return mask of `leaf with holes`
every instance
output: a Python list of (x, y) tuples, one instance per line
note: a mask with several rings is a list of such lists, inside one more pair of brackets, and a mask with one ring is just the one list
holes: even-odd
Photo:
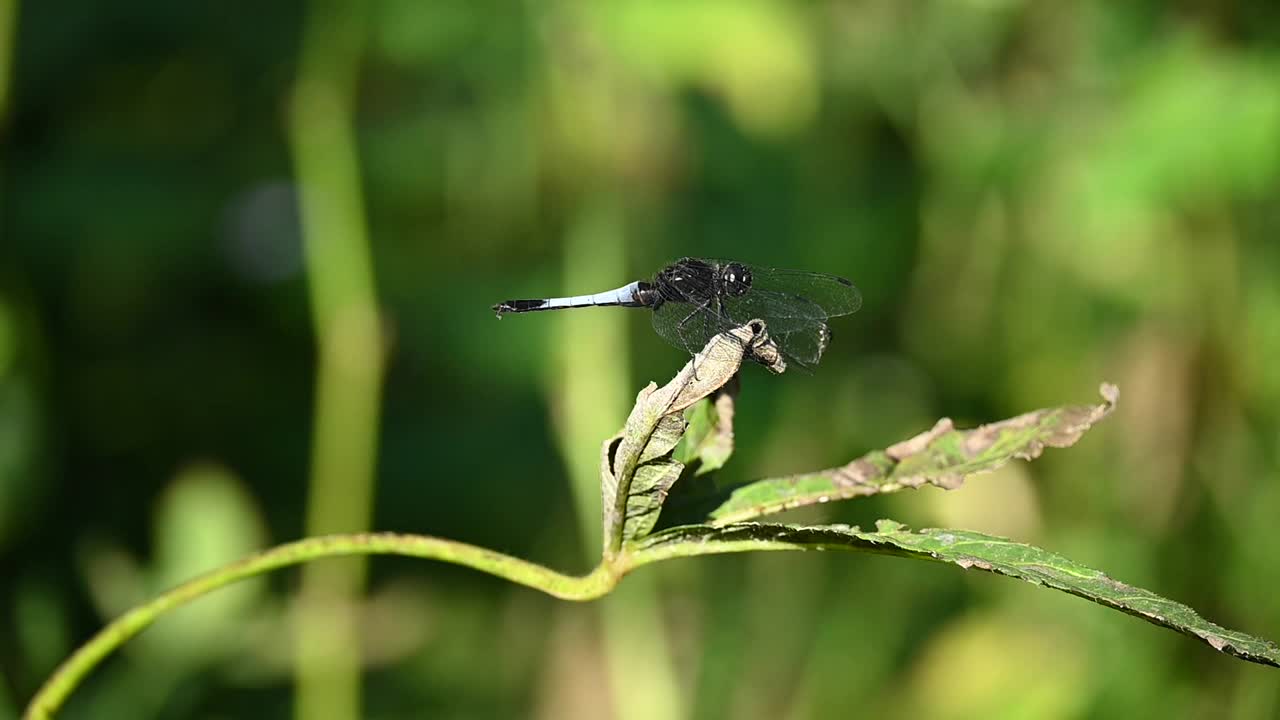
[(967, 476), (995, 469), (1014, 459), (1033, 460), (1047, 447), (1063, 448), (1075, 444), (1088, 429), (1111, 413), (1120, 394), (1114, 385), (1102, 385), (1103, 404), (1070, 406), (1039, 410), (969, 430), (956, 430), (949, 419), (940, 420), (933, 429), (881, 451), (874, 451), (843, 466), (806, 474), (757, 481), (721, 492), (722, 500), (706, 515), (714, 524), (721, 525), (750, 519), (802, 506), (932, 485), (946, 489), (958, 488)]

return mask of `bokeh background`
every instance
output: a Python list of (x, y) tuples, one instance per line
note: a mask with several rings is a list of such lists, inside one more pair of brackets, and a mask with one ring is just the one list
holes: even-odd
[[(927, 428), (944, 414), (967, 426), (1048, 405), (1095, 401), (1100, 380), (1121, 385), (1121, 408), (1076, 447), (975, 479), (954, 493), (931, 489), (810, 510), (791, 519), (972, 528), (1036, 543), (1193, 606), (1222, 625), (1280, 637), (1280, 282), (1280, 5), (1262, 0), (1115, 3), (1038, 0), (697, 0), (180, 3), (0, 0), (0, 718), (13, 717), (55, 665), (108, 619), (165, 587), (252, 550), (309, 534), (359, 528), (425, 532), (479, 544), (579, 573), (591, 567), (600, 547), (597, 452), (645, 381), (669, 378), (685, 359), (654, 335), (643, 312), (612, 309), (494, 319), (487, 307), (499, 299), (611, 289), (688, 254), (844, 274), (864, 291), (864, 310), (836, 321), (834, 345), (814, 376), (745, 373), (730, 480), (829, 467)], [(64, 718), (908, 718), (1264, 718), (1280, 716), (1280, 676), (1110, 610), (1011, 580), (897, 559), (828, 553), (705, 558), (641, 570), (600, 603), (571, 605), (458, 568), (399, 559), (321, 563), (234, 586), (166, 618), (105, 663), (72, 698)]]

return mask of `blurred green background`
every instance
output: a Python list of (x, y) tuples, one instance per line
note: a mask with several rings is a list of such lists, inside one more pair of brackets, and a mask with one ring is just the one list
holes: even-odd
[[(972, 528), (1036, 543), (1193, 606), (1222, 625), (1280, 638), (1280, 482), (1280, 5), (1262, 0), (1121, 3), (1038, 0), (691, 1), (125, 3), (0, 1), (0, 717), (13, 717), (55, 665), (109, 618), (165, 587), (257, 548), (317, 532), (365, 528), (424, 532), (483, 545), (579, 573), (591, 567), (599, 548), (597, 452), (645, 381), (667, 379), (684, 361), (634, 310), (595, 310), (494, 319), (487, 307), (499, 299), (612, 289), (687, 254), (844, 274), (864, 291), (864, 310), (834, 322), (834, 345), (814, 376), (745, 372), (730, 479), (826, 468), (925, 429), (944, 414), (967, 426), (1047, 405), (1094, 401), (1100, 380), (1121, 385), (1121, 408), (1077, 447), (975, 479), (957, 492), (930, 490), (813, 509), (791, 519)], [(108, 660), (71, 699), (63, 718), (825, 718), (1268, 718), (1280, 716), (1280, 676), (1115, 612), (1021, 583), (905, 560), (829, 553), (709, 558), (640, 570), (600, 604), (571, 605), (458, 568), (397, 559), (323, 563), (232, 587), (168, 617)]]

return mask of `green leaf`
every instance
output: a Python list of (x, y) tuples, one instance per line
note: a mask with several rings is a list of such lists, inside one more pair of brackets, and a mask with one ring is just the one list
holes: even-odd
[(640, 455), (640, 461), (629, 486), (622, 531), (623, 540), (633, 540), (644, 536), (651, 532), (656, 523), (663, 504), (671, 487), (680, 476), (685, 465), (671, 457), (671, 452), (680, 440), (685, 428), (685, 423), (678, 415), (667, 415), (662, 418)]
[(848, 526), (802, 526), (743, 523), (717, 527), (710, 525), (683, 526), (663, 531), (628, 546), (633, 567), (669, 558), (757, 550), (854, 550), (933, 560), (1004, 575), (1076, 595), (1201, 640), (1218, 651), (1255, 663), (1280, 667), (1280, 648), (1275, 643), (1216, 625), (1202, 618), (1191, 608), (1151, 592), (1112, 579), (1101, 572), (1040, 548), (972, 531), (932, 529), (913, 532), (899, 523), (882, 519), (873, 533)]
[(960, 486), (966, 476), (995, 469), (1014, 459), (1032, 460), (1040, 455), (1045, 447), (1068, 447), (1078, 441), (1084, 432), (1111, 412), (1119, 395), (1116, 386), (1105, 383), (1101, 388), (1104, 404), (1073, 406), (1037, 410), (1010, 419), (969, 430), (956, 430), (949, 419), (941, 419), (932, 430), (881, 451), (874, 451), (846, 465), (817, 472), (757, 481), (728, 491), (728, 497), (707, 515), (718, 526), (803, 506), (918, 487), (927, 484), (950, 490)]
[(682, 444), (676, 448), (675, 457), (690, 468), (692, 476), (696, 477), (716, 471), (726, 464), (734, 449), (733, 420), (738, 383), (735, 379), (711, 396), (700, 401), (685, 412), (685, 418), (688, 424)]

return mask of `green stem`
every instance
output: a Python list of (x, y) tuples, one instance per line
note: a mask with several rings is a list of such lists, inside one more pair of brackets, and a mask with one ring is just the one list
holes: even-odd
[[(365, 531), (370, 528), (386, 338), (382, 332), (362, 194), (355, 131), (357, 77), (367, 28), (366, 7), (341, 0), (313, 0), (309, 6), (290, 111), (290, 142), (295, 161), (312, 314), (318, 350), (310, 491), (306, 502), (306, 536)], [(355, 608), (366, 580), (365, 561), (353, 561), (304, 567), (297, 600), (298, 624), (295, 645), (295, 718), (349, 720), (360, 717), (361, 663)]]
[(13, 58), (14, 41), (16, 33), (16, 20), (18, 13), (19, 0), (0, 0), (0, 128), (2, 128), (7, 109)]
[[(557, 418), (563, 456), (572, 480), (581, 531), (592, 553), (602, 544), (597, 529), (601, 524), (600, 427), (613, 427), (626, 416), (630, 401), (628, 337), (624, 326), (605, 314), (567, 313), (561, 319), (561, 377), (552, 394), (561, 399)], [(659, 605), (659, 576), (633, 578), (600, 606), (604, 658), (611, 691), (612, 716), (617, 720), (678, 719), (687, 715), (680, 703), (681, 691)], [(605, 183), (582, 202), (567, 237), (564, 254), (564, 290), (610, 283), (625, 275), (625, 215), (617, 192)], [(578, 349), (587, 346), (612, 348), (614, 359), (606, 364)]]
[(602, 564), (589, 574), (581, 577), (566, 575), (533, 563), (475, 546), (428, 536), (390, 533), (365, 533), (310, 538), (282, 545), (208, 573), (169, 590), (146, 603), (130, 610), (106, 626), (62, 663), (31, 700), (24, 714), (25, 720), (44, 720), (52, 717), (87, 674), (114, 650), (147, 627), (164, 613), (233, 582), (276, 569), (321, 558), (374, 555), (401, 555), (437, 560), (465, 566), (539, 590), (561, 599), (583, 601), (595, 599), (610, 591), (624, 572), (621, 568)]

